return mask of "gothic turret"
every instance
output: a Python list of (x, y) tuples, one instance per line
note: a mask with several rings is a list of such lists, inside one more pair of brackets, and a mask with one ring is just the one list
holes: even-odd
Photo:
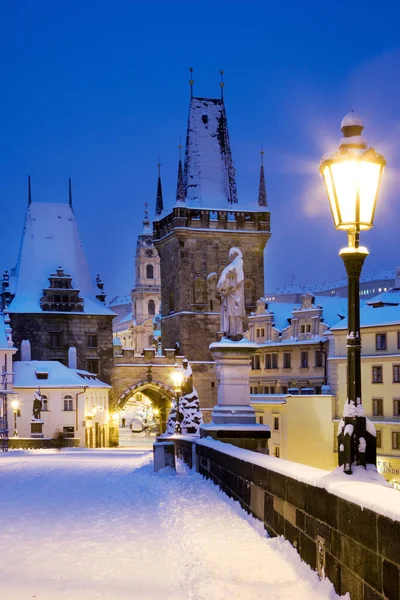
[(268, 206), (267, 205), (267, 198), (265, 180), (264, 168), (263, 161), (264, 151), (260, 151), (261, 158), (260, 173), (259, 188), (258, 201), (258, 205), (264, 207)]
[(185, 203), (185, 190), (183, 178), (183, 173), (181, 155), (182, 146), (180, 144), (179, 146), (179, 155), (178, 172), (177, 181), (176, 198), (176, 202), (179, 203)]
[(163, 196), (162, 191), (161, 176), (160, 171), (161, 165), (162, 164), (158, 163), (158, 180), (157, 187), (156, 208), (156, 215), (159, 216), (163, 211)]

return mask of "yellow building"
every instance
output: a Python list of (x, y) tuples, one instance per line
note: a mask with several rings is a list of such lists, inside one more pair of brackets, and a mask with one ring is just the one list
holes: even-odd
[[(361, 368), (362, 390), (362, 401), (366, 415), (375, 425), (377, 436), (378, 470), (390, 481), (400, 480), (400, 290), (394, 289), (376, 297), (361, 309), (360, 314), (362, 345)], [(343, 321), (331, 328), (329, 347), (328, 373), (332, 393), (336, 395), (335, 418), (335, 434), (347, 395), (347, 349), (346, 345), (347, 321)]]
[(258, 422), (269, 425), (271, 432), (269, 447), (271, 455), (322, 468), (329, 469), (336, 466), (334, 432), (332, 423), (335, 415), (335, 401), (328, 386), (326, 356), (328, 348), (327, 334), (331, 325), (336, 323), (347, 314), (347, 300), (342, 298), (314, 298), (309, 294), (304, 294), (300, 305), (294, 306), (288, 303), (266, 303), (264, 299), (258, 301), (255, 313), (249, 317), (249, 339), (258, 344), (258, 349), (252, 360), (250, 382), (251, 404), (255, 408)]

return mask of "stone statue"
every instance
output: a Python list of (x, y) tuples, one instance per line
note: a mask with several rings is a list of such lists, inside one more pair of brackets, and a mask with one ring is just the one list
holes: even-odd
[(42, 402), (42, 398), (41, 394), (40, 389), (39, 387), (38, 390), (34, 392), (33, 411), (33, 419), (38, 420), (42, 419), (41, 418)]
[(238, 248), (234, 247), (229, 250), (229, 257), (231, 261), (223, 270), (217, 284), (217, 292), (221, 299), (221, 330), (225, 337), (229, 338), (233, 341), (240, 341), (243, 337), (243, 318), (245, 314), (244, 289), (244, 277), (242, 253)]

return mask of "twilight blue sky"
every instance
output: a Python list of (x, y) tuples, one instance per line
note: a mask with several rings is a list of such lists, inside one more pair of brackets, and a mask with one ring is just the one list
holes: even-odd
[(27, 175), (31, 174), (33, 201), (68, 202), (68, 176), (72, 178), (75, 210), (92, 274), (102, 273), (109, 296), (130, 291), (133, 283), (135, 242), (141, 226), (144, 201), (154, 210), (158, 154), (161, 158), (165, 203), (174, 199), (179, 137), (185, 137), (189, 98), (188, 67), (194, 66), (195, 96), (219, 96), (219, 68), (225, 70), (225, 98), (240, 201), (257, 197), (260, 145), (264, 146), (269, 208), (271, 212), (272, 236), (266, 248), (266, 290), (294, 281), (300, 283), (324, 281), (345, 276), (338, 250), (347, 243), (345, 233), (335, 232), (318, 167), (320, 156), (340, 140), (340, 120), (352, 108), (365, 120), (365, 138), (387, 157), (388, 165), (373, 230), (363, 235), (362, 242), (371, 249), (363, 273), (400, 266), (399, 222), (400, 108), (400, 6), (393, 0), (367, 8), (367, 2), (282, 2), (222, 0), (185, 1), (71, 0), (62, 3), (51, 0), (0, 0), (0, 42), (2, 91), (0, 97), (0, 200), (3, 213), (0, 270), (15, 265), (27, 200)]

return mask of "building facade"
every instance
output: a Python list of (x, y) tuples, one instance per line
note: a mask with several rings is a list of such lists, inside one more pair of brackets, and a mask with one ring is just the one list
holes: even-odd
[[(371, 300), (369, 304), (361, 308), (360, 314), (362, 345), (361, 365), (362, 401), (366, 415), (374, 424), (377, 434), (378, 470), (389, 480), (400, 483), (400, 291), (396, 289)], [(335, 412), (335, 432), (342, 414), (347, 395), (347, 322), (344, 321), (331, 328), (329, 358), (329, 378), (332, 390), (336, 397)], [(337, 452), (337, 443), (334, 450)]]
[[(33, 360), (56, 360), (67, 366), (69, 347), (76, 347), (78, 368), (92, 372), (107, 382), (111, 382), (113, 365), (112, 342), (112, 320), (115, 314), (105, 306), (104, 286), (99, 276), (92, 282), (79, 234), (71, 200), (69, 204), (33, 203), (29, 202), (17, 265), (9, 277), (7, 272), (3, 275), (2, 292), (2, 306), (9, 311), (15, 345), (19, 349), (23, 340), (30, 340)], [(21, 358), (18, 351), (16, 358)]]

